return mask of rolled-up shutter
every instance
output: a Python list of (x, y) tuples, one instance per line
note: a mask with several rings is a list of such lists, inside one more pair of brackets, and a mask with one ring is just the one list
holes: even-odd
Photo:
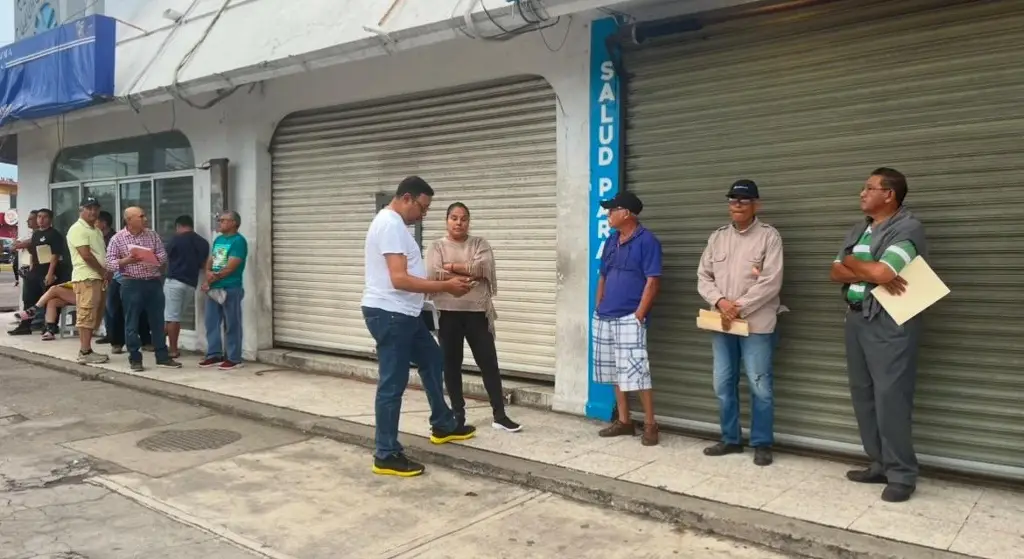
[[(495, 252), (499, 282), (497, 344), (501, 370), (550, 378), (554, 371), (556, 264), (555, 244), (556, 120), (554, 91), (541, 78), (529, 78), (352, 106), (318, 109), (289, 115), (279, 126), (273, 144), (273, 230), (274, 338), (277, 345), (365, 355), (375, 350), (361, 317), (364, 237), (376, 210), (375, 200), (379, 193), (391, 194), (405, 175), (418, 174), (430, 183), (437, 194), (423, 226), (424, 247), (444, 234), (446, 205), (458, 199), (472, 210), (472, 233), (487, 238)], [(466, 365), (474, 365), (467, 347)]]
[(712, 392), (710, 335), (695, 329), (694, 315), (704, 303), (696, 293), (696, 266), (709, 234), (728, 220), (724, 195), (732, 180), (749, 177), (761, 186), (764, 219), (781, 230), (786, 255), (783, 303), (793, 310), (782, 318), (776, 368), (777, 433), (822, 441), (859, 442), (848, 390), (843, 339), (844, 305), (837, 285), (829, 282), (829, 267), (848, 228), (861, 217), (857, 197), (869, 173), (878, 166), (893, 166), (910, 177), (909, 205), (926, 224), (933, 267), (953, 291), (926, 314), (914, 423), (919, 452), (940, 458), (1024, 468), (1024, 347), (1019, 334), (1024, 331), (1024, 261), (1019, 256), (1024, 223), (1018, 214), (1024, 199), (1024, 54), (1024, 2), (849, 0), (712, 24), (701, 31), (627, 53), (626, 67), (633, 75), (628, 87), (628, 187), (645, 200), (644, 222), (663, 240), (666, 274), (649, 336), (658, 413), (677, 420), (717, 425), (717, 402)]

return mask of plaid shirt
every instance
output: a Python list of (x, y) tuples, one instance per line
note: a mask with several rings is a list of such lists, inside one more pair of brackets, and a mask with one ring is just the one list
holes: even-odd
[(133, 234), (126, 228), (118, 232), (111, 239), (107, 251), (106, 261), (108, 269), (118, 271), (124, 279), (147, 280), (158, 279), (162, 277), (161, 269), (139, 263), (119, 267), (118, 260), (130, 256), (130, 245), (140, 246), (152, 250), (161, 264), (166, 266), (168, 258), (162, 241), (158, 234), (151, 230), (145, 230), (137, 236)]

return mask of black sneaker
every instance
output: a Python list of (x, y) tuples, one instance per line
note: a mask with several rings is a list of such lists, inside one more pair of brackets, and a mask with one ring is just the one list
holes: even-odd
[(911, 495), (915, 492), (916, 488), (915, 486), (898, 483), (888, 483), (881, 495), (881, 499), (886, 502), (897, 503), (904, 502), (910, 499)]
[(157, 366), (162, 368), (177, 369), (182, 369), (182, 364), (172, 359), (168, 359), (165, 361), (157, 362)]
[(513, 421), (507, 416), (493, 420), (492, 427), (496, 429), (512, 433), (520, 431), (523, 427), (521, 425)]
[(762, 467), (771, 465), (773, 462), (773, 455), (771, 447), (765, 446), (761, 447), (755, 447), (754, 464)]
[(373, 473), (380, 475), (389, 475), (401, 477), (414, 477), (422, 474), (425, 469), (423, 465), (410, 460), (403, 454), (399, 453), (391, 456), (385, 459), (374, 457), (374, 461), (372, 469)]
[(134, 372), (141, 372), (145, 370), (141, 361), (133, 361), (131, 362), (130, 363), (130, 370)]
[(443, 444), (456, 441), (463, 441), (471, 439), (475, 436), (476, 428), (472, 425), (462, 425), (449, 432), (444, 432), (437, 429), (432, 429), (430, 440), (432, 444)]
[(727, 444), (723, 442), (719, 442), (712, 446), (703, 449), (703, 454), (712, 457), (717, 457), (732, 454), (744, 453), (744, 448), (742, 445), (734, 444)]
[(8, 335), (14, 336), (31, 335), (33, 334), (31, 327), (23, 327), (20, 326), (8, 331)]

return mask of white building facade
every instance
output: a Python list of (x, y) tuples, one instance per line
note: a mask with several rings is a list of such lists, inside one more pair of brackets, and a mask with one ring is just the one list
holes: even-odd
[[(111, 212), (136, 204), (147, 207), (159, 232), (169, 234), (176, 216), (189, 213), (207, 238), (217, 210), (238, 210), (250, 252), (246, 275), (244, 351), (250, 360), (267, 348), (293, 348), (372, 359), (373, 347), (359, 313), (363, 235), (376, 210), (405, 175), (420, 174), (438, 190), (432, 210), (418, 232), (426, 244), (444, 233), (444, 207), (457, 200), (471, 207), (474, 230), (494, 245), (500, 280), (498, 350), (504, 374), (554, 383), (556, 410), (602, 418), (612, 415), (610, 390), (590, 384), (589, 332), (599, 250), (609, 228), (597, 203), (625, 187), (638, 193), (648, 206), (643, 218), (665, 245), (665, 280), (650, 334), (659, 415), (665, 424), (708, 432), (717, 430), (716, 402), (711, 388), (710, 343), (692, 324), (698, 307), (694, 270), (707, 235), (727, 219), (724, 191), (734, 178), (754, 178), (765, 193), (765, 218), (781, 230), (787, 250), (785, 302), (794, 311), (784, 318), (775, 375), (779, 442), (830, 451), (857, 452), (857, 436), (844, 373), (841, 301), (826, 272), (847, 227), (859, 218), (856, 191), (874, 166), (894, 166), (911, 176), (911, 200), (924, 216), (934, 240), (933, 262), (955, 293), (934, 311), (923, 355), (917, 414), (920, 449), (929, 465), (1019, 479), (1024, 471), (1024, 386), (1024, 349), (1007, 335), (1024, 327), (1024, 315), (1008, 306), (1021, 284), (1004, 244), (983, 231), (1024, 232), (1004, 214), (1007, 203), (1024, 201), (1013, 157), (1024, 127), (1017, 96), (1024, 92), (1023, 39), (1011, 31), (1024, 22), (1024, 10), (1015, 4), (926, 0), (842, 0), (838, 2), (746, 2), (738, 0), (612, 3), (585, 0), (536, 2), (355, 2), (339, 15), (329, 2), (311, 2), (298, 14), (277, 0), (223, 2), (156, 2), (138, 29), (120, 29), (116, 88), (122, 99), (28, 126), (8, 127), (17, 137), (21, 210), (48, 206), (67, 222), (83, 195), (97, 196)], [(1006, 311), (1003, 325), (978, 323), (971, 310), (990, 304)], [(541, 28), (504, 41), (467, 37), (494, 36), (537, 19)], [(201, 304), (184, 346), (202, 350)], [(947, 208), (969, 188), (974, 204), (954, 219)], [(987, 274), (969, 277), (956, 263), (976, 257)], [(178, 23), (158, 22), (168, 6), (186, 16)], [(978, 177), (988, 189), (967, 186), (964, 176)]]

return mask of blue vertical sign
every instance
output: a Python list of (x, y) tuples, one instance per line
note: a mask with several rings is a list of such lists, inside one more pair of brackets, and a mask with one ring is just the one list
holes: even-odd
[(619, 102), (620, 84), (611, 55), (607, 47), (607, 39), (617, 31), (618, 23), (613, 17), (592, 21), (591, 30), (590, 90), (590, 119), (589, 252), (590, 264), (589, 281), (590, 291), (589, 300), (590, 322), (588, 342), (588, 398), (586, 409), (586, 417), (604, 420), (611, 420), (615, 403), (614, 390), (611, 385), (596, 384), (593, 379), (593, 318), (596, 308), (596, 290), (599, 277), (599, 267), (601, 252), (610, 232), (607, 211), (600, 207), (600, 201), (613, 197), (619, 190), (620, 154), (620, 124)]

